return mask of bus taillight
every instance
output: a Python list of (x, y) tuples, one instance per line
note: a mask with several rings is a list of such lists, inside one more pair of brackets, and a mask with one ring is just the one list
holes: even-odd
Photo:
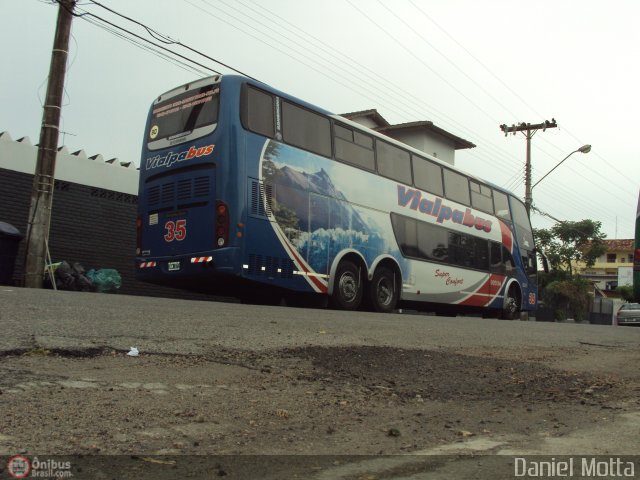
[(136, 255), (140, 255), (141, 253), (142, 241), (142, 220), (141, 216), (137, 216), (136, 223)]
[(217, 201), (216, 206), (216, 243), (217, 247), (222, 247), (226, 246), (228, 242), (229, 232), (229, 214), (227, 205), (221, 201)]

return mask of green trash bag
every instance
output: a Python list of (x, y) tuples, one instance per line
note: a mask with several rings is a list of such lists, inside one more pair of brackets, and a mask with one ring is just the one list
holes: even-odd
[(93, 283), (97, 292), (104, 293), (116, 293), (121, 286), (122, 282), (121, 277), (118, 271), (114, 269), (100, 269), (96, 270), (92, 269), (86, 275)]

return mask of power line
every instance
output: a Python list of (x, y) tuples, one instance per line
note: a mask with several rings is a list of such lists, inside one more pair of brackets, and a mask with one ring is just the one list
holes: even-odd
[(484, 93), (488, 97), (508, 113), (515, 117), (516, 115), (513, 113), (494, 96), (489, 92), (485, 88), (469, 75), (446, 55), (443, 53), (435, 46), (421, 33), (412, 26), (405, 20), (395, 13), (396, 12), (384, 4), (381, 0), (377, 0), (377, 3), (408, 28), (426, 44), (432, 48), (437, 53), (448, 63), (452, 66), (462, 75), (466, 78)]
[[(279, 24), (275, 27), (266, 25), (262, 22), (249, 17), (257, 23), (267, 28), (269, 31), (261, 31), (250, 25), (244, 20), (225, 11), (218, 8), (215, 10), (215, 14), (208, 10), (195, 4), (189, 0), (184, 0), (185, 2), (237, 30), (256, 39), (262, 43), (307, 66), (318, 72), (327, 78), (355, 92), (360, 96), (364, 98), (372, 98), (362, 93), (362, 89), (357, 90), (352, 87), (358, 82), (362, 83), (362, 77), (366, 76), (373, 79), (373, 83), (366, 82), (374, 88), (378, 89), (380, 84), (386, 82), (393, 85), (393, 81), (386, 78), (379, 73), (366, 68), (357, 70), (356, 82), (349, 79), (347, 84), (338, 81), (333, 77), (328, 75), (327, 71), (318, 69), (312, 65), (298, 59), (283, 50), (286, 46), (281, 40), (275, 38), (272, 34), (272, 32), (290, 41), (291, 39), (282, 33), (283, 29), (291, 32), (291, 30)], [(393, 95), (398, 97), (402, 103), (406, 104), (412, 110), (421, 115), (425, 113), (416, 109), (416, 105), (423, 105), (437, 119), (448, 126), (454, 124), (459, 128), (465, 131), (471, 132), (472, 136), (481, 138), (477, 142), (485, 147), (494, 149), (500, 156), (505, 156), (504, 160), (495, 156), (485, 156), (486, 162), (491, 163), (498, 161), (508, 168), (512, 165), (511, 160), (504, 152), (493, 144), (483, 142), (481, 136), (462, 125), (454, 119), (442, 112), (432, 112), (436, 109), (427, 104), (421, 99), (399, 88), (385, 90), (385, 95)], [(414, 119), (415, 117), (411, 115), (407, 117), (404, 109), (400, 112), (396, 103), (386, 107), (392, 111), (398, 113), (404, 118), (409, 118)], [(352, 68), (354, 64), (358, 64), (357, 60), (340, 53), (342, 57), (346, 58), (348, 67)], [(238, 26), (240, 24), (244, 25), (250, 29), (261, 35), (257, 36)], [(220, 17), (220, 13), (233, 19), (233, 22), (228, 22)], [(277, 47), (271, 43), (267, 42), (264, 38), (270, 38), (277, 42)], [(305, 36), (309, 36), (324, 45), (327, 44), (310, 35), (305, 32)], [(329, 62), (329, 69), (334, 71), (335, 62)], [(224, 2), (224, 4), (233, 10), (238, 11), (234, 6)], [(363, 72), (363, 70), (371, 71), (374, 76), (372, 77)], [(309, 59), (316, 63), (321, 55)], [(201, 0), (201, 2), (212, 7), (211, 3), (206, 0)], [(265, 15), (273, 15), (272, 12), (265, 10)], [(301, 54), (291, 47), (288, 47), (300, 56)], [(332, 57), (337, 59), (342, 62), (337, 56), (329, 53)], [(395, 91), (405, 92), (405, 97)], [(378, 96), (374, 101), (381, 102)], [(303, 57), (309, 58), (305, 51)], [(297, 37), (302, 38), (302, 36), (294, 33)], [(479, 152), (479, 156), (487, 155)], [(253, 11), (257, 13), (255, 9), (248, 7)], [(286, 22), (282, 17), (276, 17)], [(441, 120), (445, 116), (448, 120)], [(327, 49), (321, 48), (325, 53)], [(342, 79), (345, 76), (340, 75)], [(298, 45), (299, 41), (294, 44)], [(239, 1), (242, 5), (246, 5)], [(410, 101), (407, 97), (411, 97)], [(394, 102), (398, 100), (390, 100)]]
[(345, 0), (364, 17), (372, 23), (381, 31), (398, 45), (421, 64), (466, 100), (488, 118), (493, 121), (496, 121), (492, 116), (461, 91), (452, 84), (433, 68), (429, 65), (421, 58), (408, 48), (394, 36), (392, 35), (385, 29), (362, 10), (355, 5), (351, 0)]
[(82, 14), (72, 14), (75, 16), (81, 18), (89, 16), (94, 18), (119, 30), (121, 30), (132, 36), (150, 44), (158, 48), (166, 51), (178, 57), (195, 64), (212, 72), (218, 74), (222, 73), (212, 68), (195, 61), (179, 53), (157, 44), (134, 33), (101, 17), (89, 12), (86, 12)]
[[(174, 40), (167, 36), (159, 33), (155, 30), (140, 22), (122, 14), (94, 0), (88, 0), (92, 3), (110, 12), (142, 27), (154, 38), (166, 44), (172, 44), (180, 46), (207, 59), (225, 67), (235, 72), (253, 80), (259, 81), (251, 76), (223, 62), (178, 41)], [(166, 50), (177, 56), (209, 70), (217, 74), (222, 73), (203, 65), (176, 52), (167, 49), (133, 33), (98, 16), (88, 12), (84, 15), (89, 15), (99, 19), (104, 22), (114, 27), (124, 31), (142, 40), (150, 43), (158, 47)]]
[(103, 30), (108, 33), (120, 38), (136, 47), (172, 64), (182, 69), (196, 74), (203, 77), (211, 74), (193, 66), (188, 63), (172, 57), (160, 50), (147, 45), (133, 38), (131, 38), (113, 28), (107, 26), (92, 18), (83, 17), (81, 19)]
[[(428, 105), (421, 99), (400, 88), (388, 89), (383, 93), (387, 94), (392, 93), (400, 100), (390, 100), (393, 104), (392, 109), (396, 111), (400, 108), (403, 116), (407, 115), (407, 111), (404, 107), (405, 104), (413, 111), (418, 112), (417, 106), (422, 105), (426, 107), (435, 117), (440, 118), (446, 117), (450, 120), (444, 120), (444, 123), (449, 124), (455, 123), (460, 128), (477, 136), (479, 136), (453, 119), (442, 112), (438, 112), (432, 107)], [(171, 62), (175, 61), (180, 62), (175, 65), (181, 68), (194, 68), (186, 66), (189, 62), (211, 71), (218, 72), (205, 66), (200, 63), (194, 61), (192, 57), (181, 55), (171, 60), (169, 56), (178, 53), (168, 49), (164, 50), (165, 53), (161, 53), (159, 49), (164, 45), (158, 45), (146, 39), (134, 34), (128, 30), (109, 22), (106, 24), (114, 25), (114, 29), (116, 28), (134, 36), (127, 40), (138, 46), (138, 48), (142, 48), (136, 38), (152, 46), (147, 48), (151, 54), (160, 55), (166, 60)], [(504, 171), (514, 171), (513, 161), (511, 155), (504, 152), (502, 148), (497, 148), (492, 142), (485, 142), (481, 136), (479, 141), (474, 140), (485, 148), (494, 149), (498, 155), (487, 154), (480, 149), (477, 151), (467, 153), (472, 157), (476, 157), (487, 163), (502, 163), (506, 168), (501, 169)], [(120, 14), (114, 10), (106, 7), (107, 10), (119, 16), (140, 26), (146, 30), (148, 34), (161, 43), (165, 44), (173, 42), (178, 46), (188, 49), (190, 52), (198, 54), (214, 62), (219, 62), (216, 59), (197, 50), (172, 39), (170, 36), (162, 34), (141, 22), (129, 17)], [(311, 63), (302, 61), (290, 55), (282, 49), (277, 48), (259, 37), (264, 36), (264, 32), (260, 32), (259, 35), (249, 34), (254, 38), (279, 51), (317, 72), (319, 71), (327, 76), (325, 72), (315, 66), (317, 60), (328, 61), (334, 68), (337, 64), (327, 59), (327, 56), (322, 54), (315, 58), (310, 59)], [(341, 65), (344, 63), (352, 68), (357, 64), (353, 59), (330, 47), (326, 48), (314, 46), (314, 48), (318, 48), (333, 58), (339, 59)], [(360, 77), (355, 81), (348, 77), (346, 85), (344, 82), (338, 82), (339, 84), (356, 92), (364, 98), (374, 98), (362, 94), (362, 90), (368, 89), (355, 90), (353, 87), (356, 83), (361, 81)], [(287, 31), (293, 33), (293, 30), (282, 25), (276, 25), (275, 28), (264, 23), (260, 22), (261, 27), (270, 29), (270, 31), (280, 33), (283, 28)], [(375, 77), (375, 81), (379, 83), (385, 81), (395, 83), (389, 79), (385, 79), (379, 73), (368, 69)], [(338, 76), (342, 78), (347, 78), (343, 74), (353, 75), (349, 72), (347, 73), (344, 68), (339, 68), (334, 72), (334, 76)], [(311, 38), (326, 46), (327, 44), (308, 34), (307, 32), (295, 27), (298, 31), (302, 31), (306, 36)], [(516, 170), (513, 174), (517, 177), (507, 181), (511, 184), (515, 181), (514, 186), (518, 184), (517, 176), (521, 174)], [(221, 64), (225, 67), (249, 77), (253, 78), (234, 68), (226, 64)], [(91, 4), (102, 8), (106, 8), (99, 2), (91, 0)], [(257, 10), (238, 0), (238, 3), (248, 8), (257, 13)], [(190, 2), (186, 2), (210, 15), (211, 13)], [(272, 14), (290, 25), (293, 25), (282, 17)], [(256, 28), (245, 23), (243, 23), (254, 31), (259, 32)], [(90, 14), (98, 20), (105, 20), (96, 15)], [(362, 69), (353, 69), (362, 76)], [(544, 153), (552, 158), (554, 157), (540, 148), (540, 150)], [(276, 40), (278, 45), (285, 46), (280, 40)], [(395, 101), (400, 101), (402, 106), (396, 106)], [(219, 20), (229, 24), (229, 22), (224, 21), (219, 17), (215, 17)], [(291, 38), (285, 36), (286, 41), (291, 41)], [(234, 9), (232, 5), (226, 4), (230, 9)], [(294, 45), (300, 45), (300, 42), (296, 40)], [(302, 38), (302, 35), (294, 33), (297, 37)], [(370, 82), (365, 82), (370, 85), (376, 83)], [(238, 25), (230, 25), (236, 29)], [(199, 69), (198, 74), (204, 74)], [(341, 58), (346, 58), (348, 61), (341, 60)], [(265, 9), (266, 12), (273, 13), (270, 11)], [(381, 100), (377, 96), (376, 101)], [(432, 44), (431, 47), (437, 50)], [(397, 92), (404, 92), (404, 95)], [(206, 4), (212, 6), (207, 1)], [(263, 8), (258, 5), (255, 7)], [(327, 77), (336, 80), (330, 76)], [(362, 67), (362, 63), (358, 65)], [(178, 60), (179, 57), (183, 60)], [(219, 8), (217, 11), (220, 12)], [(586, 180), (590, 181), (584, 177)]]
[[(413, 0), (408, 1), (428, 20), (451, 40), (490, 75), (496, 80), (515, 97), (519, 100), (534, 113), (539, 117), (544, 117), (541, 114), (505, 82), (499, 77), (468, 49), (463, 45), (444, 28), (439, 24), (429, 15)], [(616, 173), (620, 173), (616, 167), (598, 153), (594, 151), (593, 155), (600, 159)], [(563, 131), (567, 132), (570, 136), (580, 144), (586, 143), (580, 139), (570, 131), (563, 127)], [(637, 185), (626, 176), (621, 174), (620, 175), (624, 180), (635, 188)], [(560, 148), (550, 142), (546, 138), (542, 138), (542, 142), (550, 144), (560, 151)], [(598, 172), (589, 166), (585, 166), (585, 169), (593, 172), (597, 174)], [(613, 184), (609, 178), (604, 180)], [(619, 184), (615, 186), (619, 189)], [(600, 181), (602, 179), (600, 174)]]

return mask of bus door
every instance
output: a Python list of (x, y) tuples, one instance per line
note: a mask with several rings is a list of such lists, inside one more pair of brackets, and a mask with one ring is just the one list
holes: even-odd
[(499, 294), (501, 289), (505, 282), (507, 273), (506, 263), (504, 257), (505, 253), (508, 253), (501, 243), (490, 241), (490, 272), (491, 276), (490, 281), (490, 289), (489, 293), (494, 297)]

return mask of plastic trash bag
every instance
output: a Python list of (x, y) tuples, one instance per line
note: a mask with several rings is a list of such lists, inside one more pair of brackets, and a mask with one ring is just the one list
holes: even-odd
[(86, 276), (86, 272), (84, 267), (80, 264), (76, 262), (71, 266), (72, 270), (75, 280), (75, 284), (76, 290), (81, 291), (95, 291), (95, 286), (91, 280)]
[(125, 355), (135, 357), (139, 356), (139, 351), (137, 347), (130, 347), (130, 351)]
[[(71, 266), (67, 261), (63, 261), (49, 265), (49, 268), (54, 270), (54, 277), (56, 285), (56, 289), (60, 290), (79, 291), (95, 291), (94, 283), (85, 275), (85, 270), (83, 266), (76, 262)], [(50, 275), (46, 274), (44, 278), (44, 284), (46, 288), (52, 288)]]
[(114, 269), (100, 269), (96, 270), (92, 269), (86, 275), (93, 284), (97, 292), (104, 293), (116, 293), (121, 286), (122, 282), (121, 277), (118, 271)]

